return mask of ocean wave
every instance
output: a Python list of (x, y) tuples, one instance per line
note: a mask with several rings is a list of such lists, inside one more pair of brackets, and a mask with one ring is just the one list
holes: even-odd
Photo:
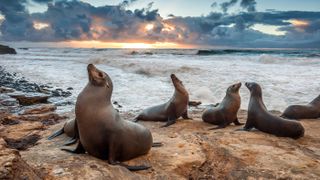
[(215, 50), (198, 50), (196, 54), (197, 55), (209, 56), (212, 55), (227, 55), (231, 54), (244, 55), (256, 55), (267, 54), (278, 55), (287, 56), (306, 57), (320, 57), (319, 50), (287, 50), (277, 49), (273, 50), (259, 49), (219, 49)]

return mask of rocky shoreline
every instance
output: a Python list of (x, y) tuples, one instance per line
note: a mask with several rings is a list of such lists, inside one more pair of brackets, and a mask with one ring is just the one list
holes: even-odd
[[(162, 122), (139, 122), (150, 129), (153, 135), (154, 141), (164, 143), (163, 147), (153, 148), (148, 154), (126, 162), (128, 164), (147, 164), (153, 166), (148, 171), (132, 172), (121, 166), (111, 166), (107, 162), (85, 154), (81, 155), (75, 155), (59, 150), (68, 137), (62, 135), (50, 141), (46, 138), (51, 134), (62, 127), (65, 121), (74, 119), (73, 113), (65, 114), (56, 113), (57, 105), (49, 99), (56, 97), (65, 98), (69, 93), (65, 90), (59, 90), (59, 96), (54, 92), (58, 90), (48, 85), (35, 84), (8, 72), (0, 68), (0, 156), (0, 179), (122, 179), (263, 179), (320, 179), (320, 125), (319, 120), (300, 120), (306, 130), (305, 136), (297, 140), (289, 138), (281, 138), (258, 131), (247, 132), (235, 131), (241, 127), (231, 125), (226, 128), (213, 131), (207, 130), (213, 126), (201, 121), (201, 115), (204, 109), (197, 101), (190, 104), (196, 106), (190, 108), (190, 115), (194, 120), (178, 120), (176, 124), (166, 128), (160, 128)], [(137, 112), (119, 112), (124, 119), (133, 119)], [(243, 124), (246, 120), (247, 110), (240, 110), (238, 117)], [(281, 113), (273, 110), (272, 113), (279, 115)], [(113, 102), (120, 109), (120, 104)]]
[(56, 113), (57, 106), (49, 99), (56, 97), (67, 97), (71, 95), (71, 91), (65, 91), (61, 89), (56, 89), (48, 85), (39, 85), (28, 81), (24, 78), (19, 77), (15, 74), (7, 72), (4, 68), (0, 67), (0, 166), (0, 179), (22, 179), (25, 177), (29, 177), (29, 179), (33, 179), (38, 176), (34, 169), (31, 168), (21, 157), (19, 151), (26, 150), (31, 147), (36, 145), (37, 143), (42, 137), (40, 133), (55, 124), (66, 118), (66, 116)]

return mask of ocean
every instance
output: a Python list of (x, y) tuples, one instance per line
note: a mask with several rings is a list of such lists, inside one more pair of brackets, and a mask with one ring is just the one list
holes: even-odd
[(74, 103), (78, 94), (88, 81), (86, 67), (88, 63), (92, 63), (107, 73), (112, 78), (114, 85), (113, 101), (117, 101), (122, 106), (121, 111), (138, 111), (153, 105), (165, 102), (173, 95), (173, 86), (170, 79), (170, 74), (174, 73), (182, 80), (190, 95), (190, 100), (202, 101), (203, 105), (214, 104), (222, 100), (229, 85), (239, 82), (243, 83), (240, 92), (242, 100), (241, 109), (247, 109), (249, 97), (249, 92), (244, 85), (245, 82), (257, 82), (262, 86), (264, 102), (269, 110), (283, 110), (289, 105), (307, 103), (320, 94), (320, 50), (272, 49), (222, 49), (210, 50), (184, 49), (101, 49), (61, 48), (16, 48), (17, 55), (0, 55), (0, 66), (4, 67), (10, 72), (15, 72), (33, 82), (46, 84), (65, 89), (71, 86), (73, 95), (68, 98)]

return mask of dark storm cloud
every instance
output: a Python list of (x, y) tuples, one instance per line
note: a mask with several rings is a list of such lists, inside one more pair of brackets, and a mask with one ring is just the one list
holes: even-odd
[(245, 10), (246, 8), (248, 12), (251, 12), (256, 11), (255, 5), (256, 7), (256, 1), (254, 0), (242, 0), (240, 4), (240, 6), (244, 8)]
[[(88, 3), (76, 0), (33, 0), (33, 2), (47, 4), (48, 8), (45, 12), (29, 14), (26, 7), (30, 0), (0, 0), (0, 12), (5, 18), (0, 26), (1, 35), (0, 40), (13, 41), (27, 40), (28, 41), (54, 41), (77, 40), (91, 40), (129, 42), (133, 41), (156, 42), (169, 42), (184, 43), (202, 45), (220, 45), (246, 47), (320, 47), (320, 12), (288, 11), (278, 11), (272, 10), (264, 12), (257, 12), (255, 7), (257, 3), (253, 0), (229, 1), (224, 4), (225, 12), (212, 12), (206, 16), (192, 17), (182, 17), (171, 15), (169, 19), (164, 19), (159, 15), (158, 10), (152, 8), (153, 3), (149, 3), (145, 8), (137, 9), (132, 11), (125, 9), (136, 1), (130, 0), (124, 1), (118, 5), (95, 7)], [(270, 35), (251, 29), (256, 24), (271, 25), (279, 27), (279, 30), (287, 32), (282, 36)], [(238, 3), (244, 11), (237, 14), (226, 14), (228, 8)], [(34, 29), (34, 22), (42, 23), (46, 23), (50, 26), (42, 29)], [(297, 27), (288, 20), (297, 19), (306, 23)], [(146, 30), (146, 24), (153, 24), (153, 28)]]
[(226, 13), (230, 7), (235, 5), (236, 4), (238, 0), (231, 0), (227, 2), (224, 2), (220, 5), (222, 10), (223, 10), (224, 13)]

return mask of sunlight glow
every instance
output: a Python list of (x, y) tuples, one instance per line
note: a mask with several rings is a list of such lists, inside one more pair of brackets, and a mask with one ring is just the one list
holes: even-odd
[(40, 22), (33, 22), (33, 27), (38, 30), (44, 29), (49, 27), (49, 24)]
[(162, 25), (164, 25), (164, 29), (163, 27), (162, 31), (165, 31), (169, 32), (175, 30), (175, 27), (169, 24), (165, 23)]
[(147, 24), (145, 27), (146, 30), (149, 31), (153, 29), (154, 27), (154, 25), (152, 24)]
[(171, 42), (158, 42), (152, 43), (132, 42), (127, 43), (119, 42), (111, 42), (91, 41), (67, 41), (62, 43), (62, 45), (67, 47), (84, 48), (120, 48), (137, 49), (156, 48), (162, 49), (167, 48), (193, 48), (193, 46), (184, 44), (179, 44)]
[(292, 19), (287, 21), (290, 22), (293, 26), (298, 27), (305, 27), (309, 25), (309, 21), (304, 20)]
[(140, 43), (123, 43), (122, 46), (122, 48), (135, 49), (142, 49), (153, 48), (152, 44)]
[(251, 27), (251, 28), (257, 31), (259, 31), (263, 33), (272, 35), (281, 36), (286, 34), (286, 31), (283, 31), (279, 30), (280, 26), (269, 25), (261, 24), (256, 24)]

